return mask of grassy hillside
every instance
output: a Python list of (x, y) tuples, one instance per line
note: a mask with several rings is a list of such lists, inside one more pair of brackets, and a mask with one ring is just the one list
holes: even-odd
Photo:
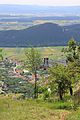
[(61, 108), (61, 106), (64, 107), (65, 105), (69, 105), (69, 103), (66, 104), (66, 102), (57, 102), (53, 103), (55, 102), (51, 103), (49, 101), (49, 103), (44, 101), (34, 100), (18, 100), (13, 98), (14, 95), (4, 96), (0, 95), (0, 120), (80, 120), (80, 109), (76, 110), (78, 111), (70, 110), (65, 110)]
[(69, 115), (66, 117), (66, 120), (80, 120), (80, 109), (76, 111), (74, 111)]
[(63, 114), (65, 113), (68, 114), (69, 112), (65, 110), (58, 110), (54, 109), (52, 104), (50, 103), (42, 102), (34, 100), (14, 100), (13, 101), (12, 96), (8, 97), (4, 96), (0, 96), (0, 120), (63, 120), (61, 119)]

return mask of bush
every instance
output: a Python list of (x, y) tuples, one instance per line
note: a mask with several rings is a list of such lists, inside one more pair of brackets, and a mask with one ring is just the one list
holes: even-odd
[(46, 100), (50, 98), (50, 95), (48, 91), (47, 90), (44, 92), (43, 99)]

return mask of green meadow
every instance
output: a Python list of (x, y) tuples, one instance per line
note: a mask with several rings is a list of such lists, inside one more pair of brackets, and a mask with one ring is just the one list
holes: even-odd
[[(64, 58), (64, 54), (60, 51), (62, 51), (62, 48), (65, 48), (63, 46), (60, 46), (56, 47), (41, 47), (35, 48), (39, 50), (43, 58), (46, 57), (50, 57), (48, 58), (56, 60), (59, 59), (63, 59)], [(25, 60), (26, 59), (25, 52), (26, 51), (30, 49), (31, 48), (1, 48), (3, 49), (3, 53), (2, 53), (4, 58), (8, 57), (11, 58), (21, 60)]]

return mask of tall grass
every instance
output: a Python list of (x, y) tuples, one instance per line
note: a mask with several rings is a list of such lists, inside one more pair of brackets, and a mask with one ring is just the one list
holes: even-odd
[(27, 100), (29, 99), (25, 100), (22, 100), (12, 99), (12, 96), (7, 97), (5, 96), (0, 96), (0, 120), (60, 120), (60, 115), (63, 111), (64, 112), (66, 111), (64, 110), (55, 109), (56, 103), (54, 106), (54, 103), (49, 103), (44, 101), (36, 100), (29, 100), (31, 99)]

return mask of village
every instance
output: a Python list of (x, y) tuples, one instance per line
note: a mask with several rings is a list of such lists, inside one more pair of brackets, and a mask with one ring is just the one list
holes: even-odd
[[(5, 76), (5, 78), (2, 78), (2, 80), (0, 80), (0, 94), (4, 93), (6, 94), (9, 89), (11, 86), (12, 85), (8, 85), (8, 80), (8, 79), (12, 79), (14, 82), (16, 78), (16, 83), (15, 83), (17, 86), (17, 81), (19, 81), (18, 85), (19, 83), (20, 85), (24, 83), (25, 85), (25, 83), (29, 83), (33, 85), (34, 87), (35, 79), (35, 75), (28, 69), (24, 69), (25, 67), (24, 62), (14, 59), (6, 58), (5, 59), (0, 61), (0, 70), (1, 70), (5, 71), (3, 72), (3, 76)], [(42, 63), (39, 70), (37, 70), (37, 75), (36, 73), (37, 80), (38, 82), (41, 78), (43, 74), (44, 78), (44, 80), (45, 78), (47, 82), (48, 73), (47, 69), (48, 69), (50, 65), (49, 62), (49, 58), (44, 58), (43, 61), (43, 65)], [(18, 89), (18, 87), (14, 85), (11, 87), (14, 87), (14, 89)], [(7, 80), (3, 80), (5, 79), (7, 79)], [(11, 90), (10, 92), (12, 92)]]

